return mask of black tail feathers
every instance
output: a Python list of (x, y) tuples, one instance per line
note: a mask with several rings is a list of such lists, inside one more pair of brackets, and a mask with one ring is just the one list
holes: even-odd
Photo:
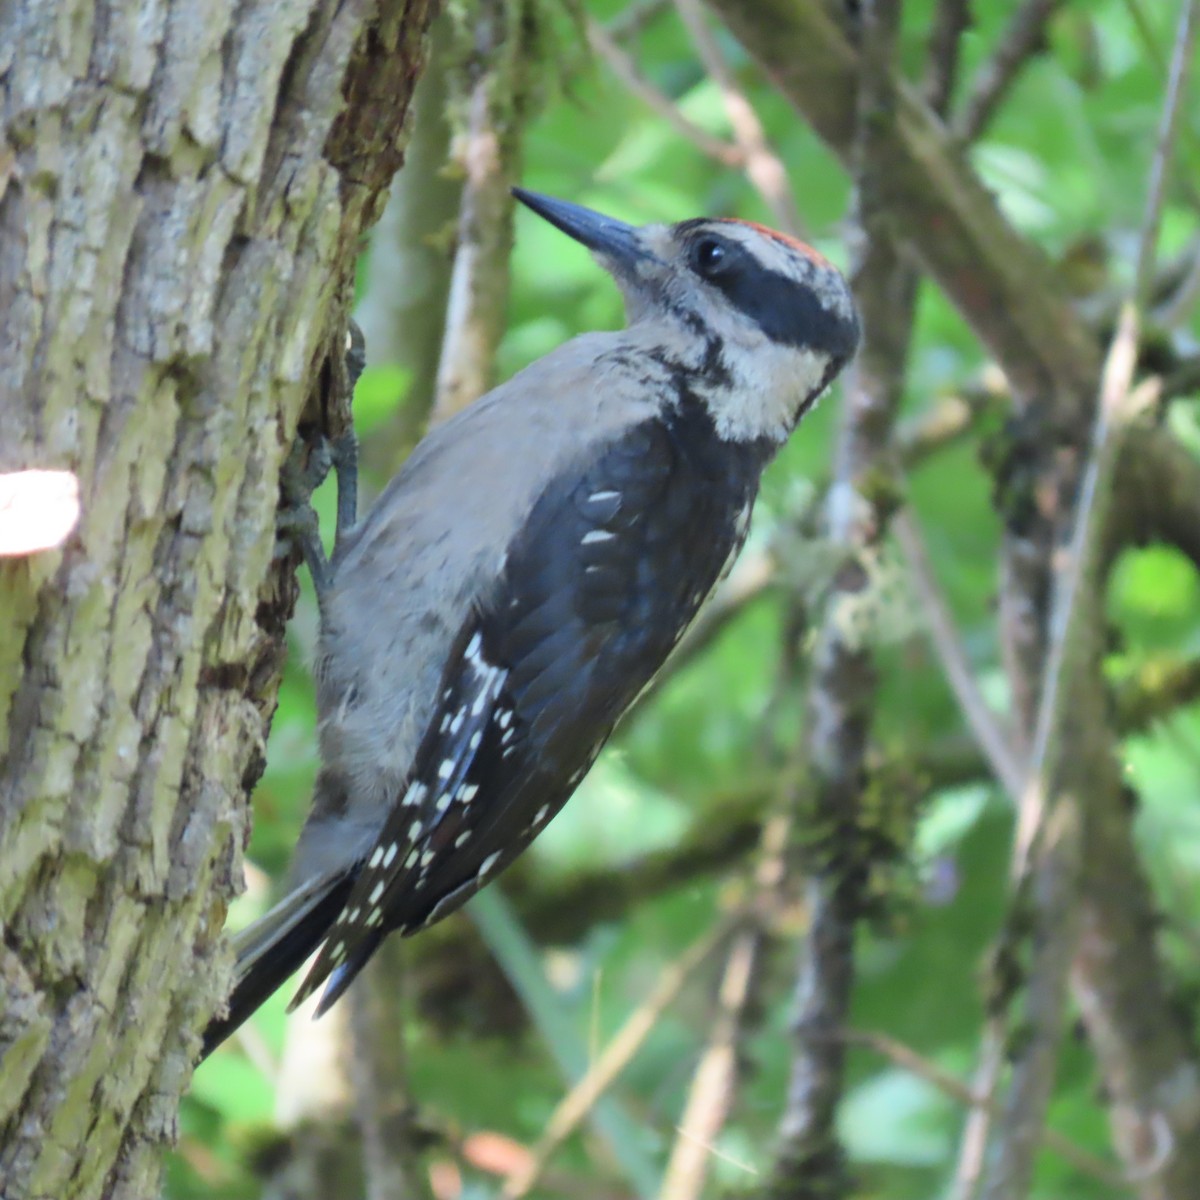
[(201, 1061), (238, 1029), (304, 962), (321, 942), (349, 896), (356, 874), (352, 872), (332, 879), (314, 893), (298, 894), (295, 900), (285, 900), (237, 939), (239, 944), (234, 987), (228, 999), (228, 1010), (225, 1015), (214, 1019), (205, 1030)]

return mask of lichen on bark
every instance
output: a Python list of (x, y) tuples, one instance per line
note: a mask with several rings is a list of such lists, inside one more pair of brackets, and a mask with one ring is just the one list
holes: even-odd
[(294, 562), (275, 539), (278, 475), (303, 409), (319, 406), (341, 333), (357, 241), (400, 161), (404, 113), (422, 58), (427, 0), (191, 4), (161, 0), (84, 0), (49, 14), (40, 0), (15, 0), (0, 11), (0, 301), (7, 328), (0, 344), (1, 469), (67, 467), (81, 480), (82, 521), (63, 549), (0, 564), (0, 1176), (6, 1198), (154, 1195), (160, 1147), (171, 1140), (201, 1026), (222, 1000), (228, 966), (221, 935), (226, 904), (239, 888), (249, 789), (259, 774), (284, 651), (283, 626), (294, 599)]

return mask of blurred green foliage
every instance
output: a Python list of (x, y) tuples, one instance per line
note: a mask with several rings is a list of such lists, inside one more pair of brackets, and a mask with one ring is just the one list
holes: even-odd
[[(579, 870), (623, 866), (648, 850), (675, 845), (796, 740), (804, 708), (796, 693), (776, 694), (784, 636), (784, 602), (772, 593), (751, 604), (701, 656), (680, 670), (614, 741), (568, 807), (518, 868), (543, 889)], [(1080, 293), (1126, 282), (1165, 73), (1141, 41), (1124, 0), (1083, 0), (1052, 23), (1049, 52), (1030, 63), (972, 159), (1012, 220), (1068, 268), (1074, 246), (1100, 246)], [(888, 1033), (964, 1081), (972, 1071), (982, 1016), (981, 967), (1002, 912), (1012, 823), (1002, 796), (982, 775), (977, 783), (921, 795), (908, 868), (890, 915), (862, 932), (854, 1024)], [(524, 184), (638, 222), (726, 212), (769, 223), (765, 206), (742, 177), (712, 163), (595, 64), (573, 77), (526, 132)], [(413, 1092), (426, 1110), (463, 1131), (494, 1130), (532, 1144), (565, 1088), (540, 1029), (520, 1023), (489, 1031), (487, 1019), (437, 1025), (410, 1011), (405, 1020)], [(543, 965), (559, 1006), (588, 1054), (606, 1041), (672, 960), (713, 921), (738, 865), (639, 904), (620, 921), (593, 926), (577, 944), (548, 950)], [(914, 470), (909, 489), (966, 648), (992, 702), (1005, 707), (994, 611), (1000, 526), (979, 449), (995, 420)], [(1189, 996), (1199, 984), (1200, 713), (1194, 706), (1130, 740), (1128, 774), (1142, 801), (1139, 839), (1165, 915), (1164, 944)], [(943, 1193), (964, 1112), (933, 1085), (858, 1049), (840, 1122), (863, 1197), (927, 1200)], [(620, 324), (619, 295), (586, 253), (529, 213), (518, 215), (510, 316), (498, 367), (502, 378), (579, 331)], [(233, 1044), (198, 1071), (182, 1117), (183, 1150), (171, 1164), (168, 1193), (177, 1200), (257, 1195), (244, 1151), (273, 1111), (272, 1085)], [(251, 859), (272, 881), (281, 878), (306, 807), (316, 764), (310, 661), (315, 611), (306, 589), (270, 741), (268, 766), (256, 796)], [(745, 1089), (716, 1148), (715, 1178), (733, 1188), (751, 1187), (767, 1168), (788, 1071), (787, 1030), (794, 952), (783, 942), (767, 960), (753, 1030), (745, 1046)], [(1171, 550), (1146, 548), (1119, 563), (1110, 595), (1115, 677), (1154, 656), (1200, 655), (1200, 584), (1191, 565)], [(711, 1016), (715, 966), (710, 964), (663, 1018), (616, 1088), (624, 1111), (643, 1129), (645, 1152), (663, 1162)], [(790, 173), (810, 241), (835, 261), (847, 262), (841, 227), (850, 200), (843, 170), (723, 32), (719, 41)], [(915, 623), (878, 647), (883, 680), (875, 740), (881, 752), (918, 766), (942, 740), (964, 734), (960, 714)], [(931, 409), (985, 366), (978, 343), (935, 287), (923, 287), (904, 398), (908, 418)], [(640, 35), (635, 52), (643, 72), (695, 122), (725, 137), (722, 101), (669, 7)], [(840, 397), (837, 387), (771, 468), (756, 515), (752, 544), (768, 545), (808, 484), (827, 477)], [(1095, 1075), (1082, 1045), (1067, 1044), (1050, 1119), (1056, 1129), (1101, 1157), (1110, 1154)], [(359, 387), (355, 411), (364, 437), (382, 436), (408, 377), (403, 364), (372, 362)], [(1113, 1192), (1045, 1152), (1039, 1157), (1036, 1200), (1100, 1200)], [(978, 4), (962, 46), (967, 84), (995, 41), (1011, 6)], [(554, 1162), (582, 1181), (611, 1179), (612, 1164), (590, 1135), (573, 1137)], [(916, 0), (906, 5), (902, 57), (912, 75), (922, 61), (933, 0)], [(1171, 191), (1162, 238), (1167, 256), (1195, 232), (1195, 212)], [(255, 1020), (256, 1032), (276, 1054), (282, 1042), (286, 995), (278, 995)], [(1175, 4), (1140, 4), (1160, 48), (1169, 47)], [(1199, 115), (1192, 106), (1181, 146), (1182, 173), (1197, 178)], [(259, 880), (230, 917), (239, 926), (267, 907), (271, 888)], [(1184, 398), (1169, 419), (1197, 447), (1196, 400)], [(607, 0), (587, 5), (599, 20), (615, 18), (622, 5)], [(473, 1195), (495, 1194), (485, 1176), (467, 1176)], [(329, 488), (317, 497), (326, 529), (333, 525)]]

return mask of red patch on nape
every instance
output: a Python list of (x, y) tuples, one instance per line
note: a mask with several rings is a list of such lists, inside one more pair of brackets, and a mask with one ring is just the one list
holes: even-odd
[(794, 237), (756, 222), (737, 218), (718, 218), (718, 220), (747, 227), (787, 246), (821, 267), (830, 267), (831, 265), (825, 257), (809, 245)]

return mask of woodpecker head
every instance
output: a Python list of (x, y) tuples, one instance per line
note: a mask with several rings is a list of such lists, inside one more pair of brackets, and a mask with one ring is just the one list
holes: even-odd
[(622, 288), (631, 332), (644, 329), (673, 365), (692, 374), (689, 385), (708, 407), (721, 435), (730, 439), (784, 441), (810, 406), (855, 353), (860, 326), (849, 288), (841, 273), (819, 253), (796, 239), (752, 223), (734, 219), (691, 219), (672, 225), (631, 226), (578, 205), (516, 188), (513, 195), (541, 216), (591, 250)]

